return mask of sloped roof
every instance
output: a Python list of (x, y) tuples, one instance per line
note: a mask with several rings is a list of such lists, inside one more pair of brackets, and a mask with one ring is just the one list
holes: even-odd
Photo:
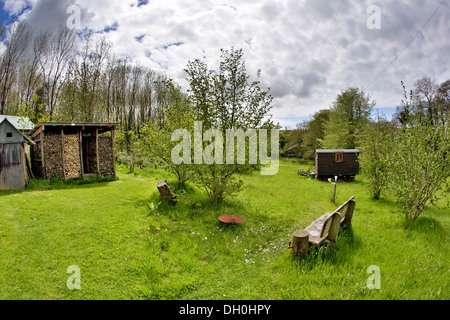
[(6, 117), (11, 125), (12, 124), (16, 129), (21, 130), (26, 130), (28, 131), (33, 129), (34, 128), (34, 124), (32, 123), (28, 117), (24, 117), (5, 115), (0, 115), (0, 124)]
[(10, 122), (9, 118), (5, 117), (1, 118), (0, 119), (0, 124), (1, 126), (3, 122), (8, 123), (15, 129), (16, 129), (19, 134), (26, 140), (26, 142), (32, 145), (35, 145), (35, 142), (33, 141), (28, 137), (21, 132), (15, 127), (13, 123)]

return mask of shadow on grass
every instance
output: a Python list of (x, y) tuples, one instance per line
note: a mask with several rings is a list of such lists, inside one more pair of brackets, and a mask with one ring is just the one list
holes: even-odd
[(439, 244), (446, 240), (446, 231), (441, 222), (433, 218), (427, 217), (420, 217), (415, 220), (406, 220), (406, 219), (402, 222), (402, 226), (407, 233), (414, 234), (420, 234), (421, 237), (425, 237), (429, 242)]
[(64, 180), (55, 178), (50, 179), (52, 180), (38, 179), (31, 179), (25, 189), (20, 190), (16, 190), (0, 191), (0, 196), (4, 196), (9, 195), (35, 191), (58, 190), (74, 188), (88, 188), (101, 186), (111, 182), (119, 180), (116, 176), (101, 177), (97, 176), (92, 176), (85, 178)]

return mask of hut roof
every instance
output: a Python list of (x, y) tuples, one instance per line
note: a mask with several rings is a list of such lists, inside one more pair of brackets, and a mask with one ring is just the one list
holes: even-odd
[(357, 149), (315, 149), (316, 153), (359, 153), (359, 150)]

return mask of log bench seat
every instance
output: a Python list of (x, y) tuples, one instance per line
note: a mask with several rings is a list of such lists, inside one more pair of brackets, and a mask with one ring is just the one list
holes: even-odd
[(325, 213), (321, 217), (314, 221), (307, 227), (294, 233), (293, 238), (293, 246), (289, 245), (289, 248), (293, 249), (293, 256), (294, 258), (298, 256), (305, 257), (307, 253), (310, 243), (319, 246), (323, 244), (326, 239), (336, 244), (340, 227), (346, 225), (351, 225), (355, 204), (354, 197), (352, 197), (334, 211)]

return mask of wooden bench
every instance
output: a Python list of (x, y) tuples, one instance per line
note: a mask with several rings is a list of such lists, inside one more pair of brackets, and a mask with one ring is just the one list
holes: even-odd
[(294, 232), (292, 245), (288, 247), (293, 249), (293, 257), (296, 258), (299, 254), (303, 259), (306, 255), (310, 244), (321, 246), (326, 239), (336, 244), (340, 227), (346, 225), (351, 225), (351, 222), (355, 205), (354, 197), (352, 197), (334, 211), (323, 214), (320, 218), (311, 223), (307, 228)]

